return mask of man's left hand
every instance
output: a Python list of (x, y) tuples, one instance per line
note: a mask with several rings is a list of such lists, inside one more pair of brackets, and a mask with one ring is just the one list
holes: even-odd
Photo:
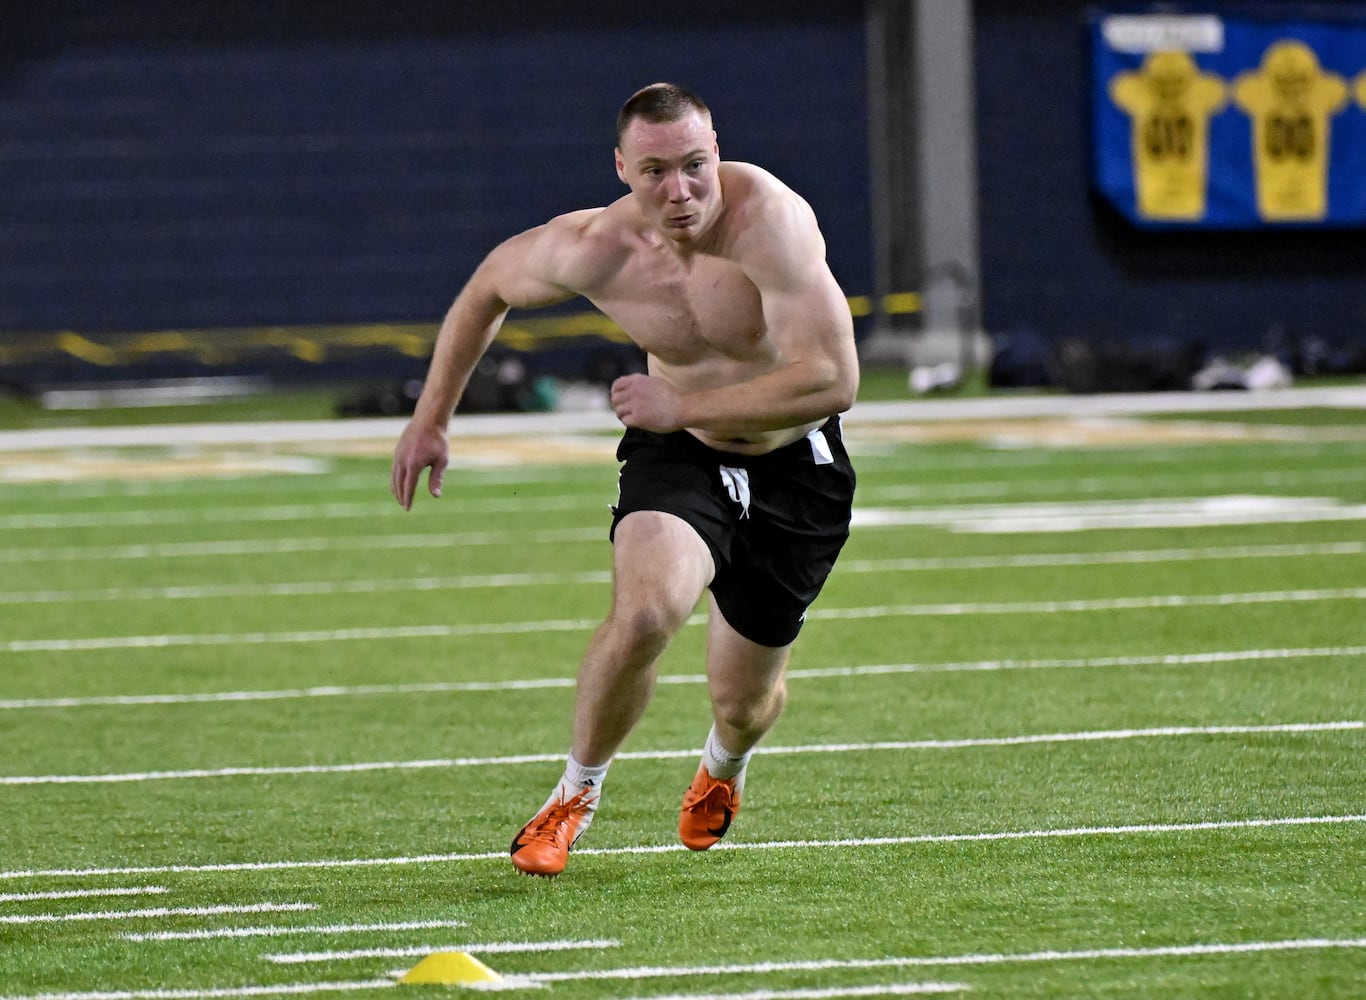
[(667, 382), (660, 378), (644, 374), (631, 374), (616, 379), (611, 385), (610, 400), (615, 413), (625, 426), (661, 433), (668, 433), (681, 429), (681, 399), (679, 393)]

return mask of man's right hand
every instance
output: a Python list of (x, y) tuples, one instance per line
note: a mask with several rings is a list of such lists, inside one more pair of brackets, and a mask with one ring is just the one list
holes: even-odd
[(391, 475), (391, 492), (405, 511), (410, 509), (424, 469), (430, 469), (429, 490), (432, 496), (440, 498), (443, 476), (449, 460), (449, 441), (445, 426), (436, 426), (414, 419), (404, 429), (396, 445)]

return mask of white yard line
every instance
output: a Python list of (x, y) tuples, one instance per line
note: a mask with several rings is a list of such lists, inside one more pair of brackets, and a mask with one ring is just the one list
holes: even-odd
[(966, 570), (991, 570), (1015, 568), (1050, 568), (1076, 566), (1119, 565), (1173, 562), (1361, 555), (1366, 552), (1366, 542), (1341, 542), (1234, 546), (1221, 546), (1090, 552), (1031, 553), (983, 556), (888, 558), (867, 560), (843, 560), (838, 565), (838, 573)]
[(789, 679), (909, 673), (998, 671), (1044, 669), (1108, 668), (1148, 666), (1163, 667), (1239, 663), (1254, 663), (1292, 659), (1355, 657), (1366, 656), (1366, 645), (1353, 646), (1253, 649), (1141, 655), (1017, 660), (1011, 659), (915, 664), (914, 663), (801, 669), (788, 672)]
[[(894, 837), (762, 842), (722, 841), (712, 851), (731, 851), (850, 848), (1021, 841), (1095, 837), (1178, 834), (1359, 824), (1366, 821), (1366, 814), (1348, 814), (1231, 820), (989, 832), (909, 835)], [(0, 871), (0, 880), (226, 872), (252, 872), (294, 870), (330, 870), (508, 860), (506, 849), (482, 852), (360, 858), (218, 863), (214, 864), (40, 869)], [(575, 856), (617, 856), (680, 853), (687, 850), (682, 844), (672, 843), (611, 848), (576, 849)]]
[(266, 937), (329, 935), (342, 935), (354, 933), (384, 933), (413, 930), (456, 929), (468, 926), (468, 922), (459, 920), (427, 920), (417, 921), (363, 924), (351, 924), (206, 928), (183, 931), (128, 932), (121, 935), (124, 939), (137, 942), (206, 940)]
[(330, 552), (364, 550), (400, 550), (502, 545), (549, 544), (560, 545), (577, 542), (602, 542), (606, 540), (606, 526), (596, 528), (521, 531), (499, 530), (476, 532), (390, 535), (301, 537), (273, 539), (237, 539), (96, 546), (71, 546), (0, 549), (0, 563), (117, 561), (126, 560), (256, 555), (278, 555), (305, 552)]
[[(296, 554), (302, 552), (379, 551), (513, 545), (606, 542), (606, 528), (593, 527), (522, 532), (500, 530), (458, 533), (284, 537), (276, 539), (230, 539), (113, 545), (13, 547), (0, 550), (0, 563), (90, 562)], [(1051, 553), (993, 556), (847, 561), (840, 563), (840, 573), (862, 565), (857, 571), (965, 569), (983, 569), (1037, 566), (1099, 565), (1111, 563), (1181, 561), (1204, 558), (1236, 559), (1359, 554), (1361, 546), (1356, 541), (1315, 544), (1211, 547), (1084, 553)], [(1328, 520), (1344, 519), (1343, 507), (1328, 512)], [(867, 529), (896, 525), (864, 525)], [(25, 591), (10, 591), (18, 598)]]
[(532, 953), (574, 950), (596, 950), (620, 947), (620, 941), (612, 939), (567, 939), (536, 942), (467, 942), (452, 944), (429, 944), (400, 947), (375, 948), (344, 951), (304, 952), (263, 955), (264, 959), (276, 964), (300, 964), (322, 962), (347, 961), (368, 958), (424, 957), (437, 952), (460, 952), (480, 954)]
[[(534, 621), (457, 624), (436, 623), (423, 625), (292, 631), (207, 634), (203, 633), (8, 640), (0, 644), (0, 652), (19, 653), (49, 652), (72, 653), (104, 650), (347, 642), (417, 638), (441, 638), (569, 632), (587, 632), (598, 625), (598, 619), (555, 619)], [(1016, 614), (1050, 614), (1250, 605), (1278, 603), (1307, 603), (1366, 600), (1366, 586), (1239, 593), (1149, 595), (1113, 598), (1034, 601), (966, 602), (813, 609), (806, 616), (808, 620), (856, 620), (899, 617), (938, 617)], [(693, 615), (687, 625), (705, 625), (706, 615)]]
[(1289, 940), (1159, 946), (1144, 948), (1121, 948), (1043, 951), (1027, 953), (992, 953), (949, 956), (914, 956), (867, 959), (820, 959), (805, 961), (720, 965), (676, 966), (645, 966), (611, 969), (594, 969), (523, 974), (521, 978), (542, 983), (659, 978), (677, 978), (708, 975), (748, 975), (780, 972), (931, 967), (959, 967), (1069, 961), (1260, 954), (1277, 952), (1366, 948), (1366, 938), (1333, 939), (1316, 938)]
[(15, 604), (206, 599), (212, 600), (292, 596), (323, 596), (447, 590), (609, 584), (612, 576), (607, 570), (569, 573), (515, 573), (436, 577), (345, 580), (324, 580), (253, 584), (220, 584), (154, 587), (125, 587), (62, 591), (0, 592), (0, 604)]
[[(860, 500), (883, 502), (936, 499), (961, 500), (995, 498), (1034, 494), (1064, 494), (1070, 497), (1111, 492), (1140, 492), (1153, 489), (1153, 476), (1106, 476), (1093, 475), (1079, 478), (1058, 476), (1037, 479), (989, 480), (957, 483), (940, 481), (903, 483), (863, 488), (859, 494)], [(1247, 469), (1231, 472), (1197, 474), (1180, 470), (1179, 481), (1185, 489), (1220, 491), (1235, 485), (1240, 487), (1281, 488), (1294, 485), (1355, 483), (1366, 479), (1366, 468), (1357, 466), (1344, 468), (1262, 471)]]
[[(1300, 589), (1264, 592), (1142, 596), (1113, 598), (1006, 602), (962, 602), (931, 604), (885, 605), (856, 608), (812, 609), (806, 619), (841, 620), (893, 617), (927, 617), (1008, 614), (1040, 614), (1198, 607), (1217, 607), (1274, 603), (1295, 603), (1366, 599), (1366, 588), (1349, 588)], [(689, 624), (702, 624), (705, 620), (700, 615), (696, 621), (690, 619)]]
[[(52, 511), (0, 514), (0, 531), (66, 530), (356, 519), (373, 520), (386, 516), (401, 517), (393, 500), (255, 505), (249, 504), (153, 508), (113, 511)], [(860, 503), (934, 499), (985, 499), (1020, 495), (1065, 493), (1068, 497), (1109, 492), (1143, 491), (1152, 488), (1151, 477), (1090, 477), (1079, 479), (1000, 480), (970, 483), (916, 483), (865, 488), (860, 494)], [(1355, 468), (1183, 475), (1180, 480), (1185, 488), (1216, 491), (1234, 487), (1283, 488), (1294, 485), (1357, 482), (1366, 479), (1366, 468)], [(464, 497), (457, 495), (443, 501), (442, 510), (452, 515), (557, 510), (595, 512), (605, 509), (606, 493), (586, 493), (500, 497)], [(977, 504), (966, 507), (916, 508), (914, 513), (927, 510), (939, 520), (960, 518), (977, 510)], [(1158, 504), (1194, 503), (1202, 497), (1093, 501), (1088, 503)], [(1088, 502), (1053, 505), (1086, 513)], [(980, 514), (991, 514), (998, 505), (980, 505)], [(376, 478), (374, 492), (381, 494), (384, 483)]]
[[(883, 507), (855, 506), (854, 523), (859, 530), (917, 526), (972, 532), (1079, 530), (1083, 528), (1146, 527), (1357, 520), (1364, 516), (1365, 505), (1348, 505), (1334, 497), (1266, 496), (1256, 494), (1098, 500)], [(395, 549), (476, 545), (539, 544), (605, 540), (605, 525), (526, 532), (501, 529), (472, 532), (265, 539), (229, 539), (111, 545), (10, 547), (0, 552), (0, 562), (22, 563), (79, 560), (127, 560), (363, 549)], [(95, 513), (81, 512), (0, 515), (0, 528), (17, 531), (90, 529), (126, 526), (160, 527), (175, 524), (216, 525), (221, 523), (311, 521), (333, 518), (375, 519), (389, 512), (400, 514), (392, 503), (299, 504), (263, 507), (245, 506)], [(524, 509), (529, 505), (544, 507), (541, 497), (522, 500), (479, 501), (479, 510)], [(546, 501), (590, 510), (603, 499), (558, 497)], [(869, 494), (894, 496), (899, 487), (884, 487)], [(477, 508), (467, 505), (451, 511), (458, 515)], [(1365, 478), (1366, 470), (1349, 470)]]
[[(1366, 645), (1357, 646), (1216, 650), (1181, 653), (1075, 658), (1008, 659), (799, 668), (788, 671), (787, 680), (945, 672), (983, 672), (1040, 669), (1065, 669), (1253, 663), (1286, 660), (1366, 656)], [(437, 682), (382, 685), (332, 685), (293, 689), (18, 699), (0, 700), (0, 710), (6, 710), (230, 703), (318, 698), (542, 690), (558, 690), (575, 687), (573, 676), (495, 681)], [(699, 685), (707, 683), (705, 674), (665, 674), (657, 679), (661, 685)]]
[[(635, 979), (676, 979), (702, 976), (753, 975), (791, 972), (904, 968), (971, 967), (1045, 963), (1204, 957), (1366, 949), (1366, 938), (1308, 938), (1224, 943), (1200, 943), (1139, 948), (1103, 948), (1012, 953), (985, 953), (943, 956), (897, 956), (869, 959), (822, 958), (800, 961), (718, 965), (642, 966), (519, 974), (509, 981), (516, 986), (576, 981), (605, 981)], [(3, 996), (0, 1000), (228, 1000), (232, 998), (391, 988), (396, 982), (384, 980), (200, 989), (74, 992)], [(807, 1000), (814, 997), (893, 995), (916, 991), (912, 983), (904, 987), (855, 987), (836, 992), (785, 991), (732, 994), (686, 994), (688, 1000), (721, 997), (732, 1000)], [(640, 1000), (680, 1000), (675, 996), (640, 997)]]
[[(843, 998), (892, 996), (968, 992), (973, 988), (965, 983), (926, 982), (843, 987), (747, 990), (743, 992), (711, 992), (639, 996), (631, 1000), (839, 1000)], [(537, 982), (529, 977), (516, 977), (519, 981), (524, 980), (531, 986)]]
[(267, 701), (300, 698), (444, 693), (549, 689), (561, 689), (575, 686), (574, 678), (547, 678), (505, 681), (441, 682), (395, 685), (328, 686), (270, 691), (247, 691), (194, 694), (121, 695), (68, 698), (0, 700), (0, 710), (102, 706), (135, 706), (140, 705), (214, 703), (249, 701)]
[[(239, 505), (96, 512), (54, 512), (0, 515), (0, 529), (21, 531), (210, 524), (358, 519), (371, 520), (385, 516), (402, 516), (395, 501), (377, 501), (346, 503), (327, 502), (263, 506)], [(539, 510), (571, 510), (597, 511), (605, 507), (602, 497), (579, 496), (531, 496), (512, 499), (506, 498), (457, 500), (451, 507), (453, 515)]]
[(996, 534), (1029, 534), (1121, 529), (1160, 529), (1268, 524), (1291, 524), (1366, 520), (1366, 504), (1346, 504), (1334, 497), (1238, 495), (970, 505), (954, 507), (930, 506), (908, 507), (854, 507), (853, 530), (904, 527), (932, 527), (959, 533)]
[[(249, 598), (288, 596), (317, 596), (485, 588), (504, 588), (609, 584), (612, 576), (607, 570), (560, 573), (515, 573), (373, 579), (341, 579), (245, 584), (214, 584), (150, 587), (119, 587), (67, 590), (0, 591), (0, 604), (13, 604)], [(890, 558), (841, 561), (839, 574), (1087, 566), (1244, 559), (1352, 556), (1366, 554), (1366, 542), (1341, 542), (1185, 548), (1102, 552), (1045, 553), (992, 556)]]
[(1179, 726), (997, 737), (948, 740), (886, 741), (864, 743), (822, 744), (818, 746), (766, 746), (756, 751), (764, 755), (911, 750), (945, 750), (1087, 742), (1096, 742), (1189, 736), (1257, 735), (1321, 732), (1360, 731), (1366, 728), (1366, 722), (1352, 720), (1340, 722), (1247, 726)]
[(317, 909), (316, 904), (298, 903), (261, 903), (257, 904), (229, 905), (202, 907), (159, 907), (120, 911), (89, 911), (59, 914), (0, 914), (0, 924), (28, 924), (159, 918), (170, 916), (209, 916), (213, 915), (308, 911)]
[(446, 638), (458, 636), (503, 635), (555, 632), (587, 632), (598, 625), (596, 620), (582, 619), (456, 625), (442, 624), (281, 632), (126, 636), (71, 639), (14, 640), (0, 644), (0, 652), (20, 653), (33, 652), (74, 652), (137, 648), (144, 649), (196, 646), (229, 646), (384, 640), (408, 638)]
[[(335, 463), (326, 458), (286, 459), (283, 468), (256, 468), (220, 472), (205, 478), (73, 480), (61, 483), (60, 500), (77, 503), (93, 499), (183, 499), (208, 496), (220, 499), (227, 496), (269, 492), (274, 495), (325, 493), (330, 496), (351, 493), (388, 496), (388, 470), (365, 472), (338, 472)], [(449, 464), (453, 476), (458, 476), (462, 487), (458, 495), (463, 498), (498, 487), (500, 495), (510, 492), (504, 487), (523, 484), (581, 486), (573, 495), (581, 495), (600, 486), (611, 489), (611, 478), (603, 480), (601, 469), (530, 464), (519, 468), (487, 466), (467, 461), (456, 453)], [(1340, 441), (1265, 445), (1266, 452), (1307, 460), (1327, 453), (1339, 458), (1347, 454), (1351, 443)], [(53, 498), (49, 482), (7, 482), (9, 489), (30, 489)], [(1170, 462), (1158, 455), (1151, 460)]]
[(41, 892), (0, 894), (0, 903), (63, 900), (87, 898), (118, 897), (165, 894), (169, 891), (166, 887), (156, 886), (145, 886), (141, 887), (122, 887)]
[(328, 992), (354, 992), (397, 987), (397, 981), (390, 979), (373, 979), (362, 981), (239, 987), (231, 988), (123, 990), (47, 993), (19, 996), (2, 996), (0, 1000), (234, 1000), (238, 998), (303, 995)]
[[(1005, 469), (1046, 469), (1064, 466), (1073, 475), (1080, 458), (1094, 475), (1117, 468), (1126, 474), (1132, 465), (1156, 466), (1164, 478), (1174, 470), (1181, 471), (1198, 456), (1227, 455), (1234, 449), (1246, 454), (1246, 439), (1202, 442), (1196, 451), (1190, 443), (1176, 444), (1157, 439), (1148, 443), (1130, 440), (1121, 447), (1103, 444), (1061, 447), (1026, 442), (1026, 447), (997, 435), (981, 438), (982, 445), (965, 451), (922, 448), (913, 438), (905, 442), (915, 449), (914, 466), (908, 470), (906, 454), (884, 436), (849, 434), (845, 438), (857, 466), (876, 472), (912, 473), (919, 480), (940, 483), (950, 491), (960, 484), (940, 474), (962, 472), (996, 474)], [(1286, 459), (1328, 469), (1366, 449), (1366, 439), (1354, 431), (1350, 437), (1284, 439), (1266, 438), (1256, 441), (1256, 453), (1264, 458)], [(973, 476), (971, 482), (983, 481)]]
[[(756, 752), (764, 756), (856, 752), (961, 749), (1196, 736), (1295, 734), (1358, 731), (1366, 729), (1366, 721), (1349, 720), (1328, 722), (1256, 725), (1182, 726), (942, 740), (893, 741), (760, 747)], [(211, 778), (346, 774), (396, 770), (419, 770), (551, 763), (563, 760), (563, 753), (367, 762), (332, 765), (298, 765), (175, 770), (74, 775), (0, 775), (0, 785), (56, 785), (124, 783)], [(672, 750), (650, 751), (625, 751), (616, 755), (616, 760), (658, 760), (687, 759), (698, 755), (695, 747)]]

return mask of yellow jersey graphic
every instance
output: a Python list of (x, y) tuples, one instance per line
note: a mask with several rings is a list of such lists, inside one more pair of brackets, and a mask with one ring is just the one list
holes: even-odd
[(1358, 104), (1366, 111), (1366, 72), (1364, 72), (1357, 77), (1355, 84), (1355, 94)]
[(1118, 73), (1108, 87), (1112, 101), (1132, 117), (1132, 151), (1138, 212), (1145, 217), (1166, 220), (1198, 220), (1205, 215), (1208, 172), (1208, 129), (1210, 116), (1225, 104), (1225, 85), (1218, 76), (1202, 73), (1189, 53), (1173, 51), (1148, 54), (1139, 71)]
[(1266, 50), (1259, 71), (1241, 74), (1233, 83), (1234, 100), (1252, 119), (1253, 156), (1258, 214), (1264, 219), (1274, 221), (1323, 219), (1327, 213), (1327, 186), (1331, 116), (1341, 110), (1349, 94), (1343, 77), (1322, 70), (1314, 51), (1301, 42), (1289, 40), (1275, 43)]

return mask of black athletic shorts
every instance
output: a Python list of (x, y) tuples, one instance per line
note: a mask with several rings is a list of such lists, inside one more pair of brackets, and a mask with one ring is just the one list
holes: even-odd
[(663, 434), (627, 428), (616, 454), (622, 466), (612, 529), (630, 512), (646, 510), (670, 513), (689, 523), (710, 547), (717, 571), (710, 588), (726, 621), (743, 636), (764, 646), (783, 647), (797, 638), (807, 608), (821, 590), (849, 533), (855, 474), (842, 441), (837, 415), (802, 439), (764, 455), (750, 456), (712, 449), (685, 431)]

